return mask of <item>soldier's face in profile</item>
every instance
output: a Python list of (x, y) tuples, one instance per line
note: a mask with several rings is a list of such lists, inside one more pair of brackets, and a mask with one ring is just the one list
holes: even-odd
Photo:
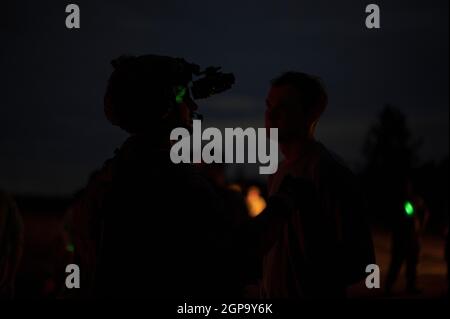
[(270, 89), (266, 99), (265, 124), (266, 128), (278, 128), (278, 134), (279, 142), (281, 143), (302, 138), (307, 132), (306, 118), (300, 104), (300, 94), (295, 88), (289, 85), (282, 85), (280, 86), (272, 86)]

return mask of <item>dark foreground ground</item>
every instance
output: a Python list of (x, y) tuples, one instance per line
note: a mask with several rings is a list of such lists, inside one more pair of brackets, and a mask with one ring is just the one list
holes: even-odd
[[(61, 213), (51, 213), (33, 212), (24, 214), (25, 234), (25, 244), (23, 258), (17, 280), (16, 297), (21, 298), (56, 298), (59, 285), (64, 282), (64, 267), (68, 262), (70, 253), (65, 250), (64, 239), (61, 235), (63, 226)], [(444, 258), (444, 238), (431, 235), (425, 235), (422, 244), (420, 263), (418, 270), (418, 286), (422, 289), (422, 293), (417, 295), (409, 295), (405, 293), (404, 268), (401, 272), (394, 288), (393, 293), (389, 298), (444, 298), (446, 293), (446, 266)], [(384, 279), (388, 269), (389, 262), (390, 236), (388, 231), (373, 228), (374, 241), (376, 250), (377, 263), (380, 267), (382, 280), (380, 288), (383, 288)], [(350, 288), (350, 296), (355, 298), (388, 298), (383, 294), (383, 289), (367, 289), (363, 283)]]
[[(359, 285), (351, 289), (351, 295), (355, 297), (372, 298), (442, 298), (446, 296), (447, 289), (446, 276), (446, 266), (444, 254), (444, 246), (445, 242), (443, 237), (427, 234), (422, 239), (421, 245), (420, 262), (418, 268), (417, 286), (422, 290), (422, 294), (412, 295), (405, 292), (406, 281), (405, 280), (405, 267), (403, 266), (393, 289), (391, 296), (385, 296), (382, 289), (377, 289), (369, 290), (364, 285)], [(381, 271), (381, 288), (383, 288), (384, 280), (388, 271), (390, 260), (390, 235), (388, 231), (377, 229), (373, 229), (373, 236), (376, 253), (376, 259)]]

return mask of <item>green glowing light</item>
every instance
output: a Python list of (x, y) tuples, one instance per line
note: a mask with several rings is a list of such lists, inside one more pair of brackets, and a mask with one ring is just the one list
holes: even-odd
[(178, 86), (176, 89), (176, 102), (180, 104), (181, 103), (183, 102), (185, 94), (186, 94), (186, 87), (182, 86)]
[(75, 246), (72, 244), (67, 244), (66, 249), (67, 251), (73, 253), (75, 250)]
[(406, 215), (411, 216), (414, 214), (414, 207), (410, 201), (406, 201), (404, 205), (404, 208)]

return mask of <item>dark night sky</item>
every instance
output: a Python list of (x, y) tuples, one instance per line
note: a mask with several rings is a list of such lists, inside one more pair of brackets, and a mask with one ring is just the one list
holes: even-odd
[(263, 127), (264, 100), (269, 80), (283, 71), (293, 69), (320, 75), (329, 90), (330, 104), (318, 128), (318, 138), (354, 167), (362, 161), (361, 146), (364, 135), (384, 103), (391, 103), (405, 112), (415, 137), (424, 140), (420, 155), (423, 160), (439, 160), (448, 155), (448, 81), (448, 1), (372, 1), (381, 7), (381, 30), (368, 30), (364, 26), (366, 1), (228, 1), (72, 1), (81, 8), (81, 30), (65, 29), (65, 1), (3, 1), (0, 7), (0, 30), (2, 47), (0, 59), (1, 74), (0, 81), (0, 186), (13, 192), (70, 193), (84, 184), (90, 172), (112, 155), (126, 136), (107, 122), (103, 115), (102, 101), (106, 81), (111, 71), (110, 60), (123, 53), (134, 54), (154, 53), (183, 57), (204, 66), (213, 64), (235, 73), (237, 80), (233, 90), (199, 103), (206, 119), (204, 126), (230, 127), (243, 126)]

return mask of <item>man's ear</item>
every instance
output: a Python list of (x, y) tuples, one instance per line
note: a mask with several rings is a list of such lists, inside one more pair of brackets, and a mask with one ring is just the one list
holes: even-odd
[(308, 127), (308, 136), (313, 138), (317, 124), (322, 113), (322, 110), (319, 108), (314, 108), (311, 112), (308, 117), (307, 123)]
[(315, 107), (310, 110), (310, 114), (308, 116), (308, 122), (309, 130), (313, 132), (314, 134), (314, 131), (320, 118), (320, 117), (325, 109), (326, 105), (326, 100), (322, 100), (318, 102), (318, 103)]
[(308, 135), (309, 137), (313, 137), (315, 133), (315, 131), (318, 121), (318, 119), (316, 119), (316, 120), (312, 122), (309, 126), (308, 131)]

